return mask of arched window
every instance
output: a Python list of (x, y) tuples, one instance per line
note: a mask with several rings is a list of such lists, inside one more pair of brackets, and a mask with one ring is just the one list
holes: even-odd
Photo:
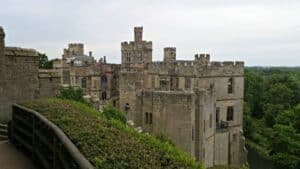
[(108, 83), (107, 76), (106, 75), (102, 75), (101, 78), (101, 89), (106, 89), (108, 87)]
[(228, 93), (231, 94), (233, 93), (233, 78), (229, 78), (228, 81)]

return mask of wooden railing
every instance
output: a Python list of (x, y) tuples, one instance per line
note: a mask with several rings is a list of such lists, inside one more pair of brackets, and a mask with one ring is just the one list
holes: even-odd
[(81, 153), (77, 148), (69, 139), (62, 130), (39, 113), (25, 107), (15, 104), (13, 106), (12, 120), (10, 124), (9, 137), (10, 141), (27, 154), (36, 164), (37, 168), (50, 169), (90, 169), (94, 168), (90, 163)]

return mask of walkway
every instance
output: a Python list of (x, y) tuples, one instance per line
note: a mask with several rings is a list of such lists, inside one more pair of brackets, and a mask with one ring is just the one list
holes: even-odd
[(35, 168), (30, 160), (24, 154), (20, 152), (11, 144), (7, 141), (0, 141), (0, 168), (3, 169), (35, 169)]

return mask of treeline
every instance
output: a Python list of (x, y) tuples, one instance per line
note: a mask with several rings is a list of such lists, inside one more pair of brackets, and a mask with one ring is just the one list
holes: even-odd
[(256, 67), (254, 68), (247, 68), (245, 71), (245, 95), (244, 118), (244, 131), (247, 139), (246, 143), (260, 153), (271, 160), (275, 169), (300, 169), (300, 68), (262, 68)]

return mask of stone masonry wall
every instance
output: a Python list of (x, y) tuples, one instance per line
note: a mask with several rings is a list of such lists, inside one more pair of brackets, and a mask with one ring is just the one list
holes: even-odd
[(33, 99), (38, 96), (39, 81), (38, 83), (38, 60), (36, 51), (31, 49), (14, 48), (10, 47), (6, 47), (4, 55), (2, 55), (4, 61), (2, 63), (2, 78), (0, 86), (0, 100), (1, 104), (0, 109), (0, 121), (8, 121), (11, 117), (11, 107), (12, 103), (20, 102), (21, 101)]

